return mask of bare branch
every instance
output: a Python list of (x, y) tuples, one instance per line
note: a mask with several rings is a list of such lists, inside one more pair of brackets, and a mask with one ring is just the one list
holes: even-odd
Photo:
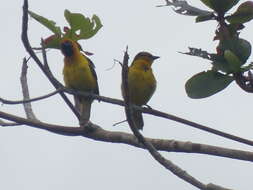
[[(47, 130), (56, 134), (68, 136), (81, 136), (89, 138), (94, 140), (106, 142), (127, 144), (136, 147), (141, 148), (145, 147), (138, 141), (134, 135), (122, 132), (109, 131), (103, 129), (99, 126), (91, 123), (93, 131), (87, 130), (87, 127), (76, 127), (55, 125), (42, 122), (38, 121), (35, 121), (20, 117), (0, 111), (0, 118), (2, 118), (19, 124), (41, 129)], [(219, 146), (214, 146), (202, 144), (187, 142), (160, 139), (146, 138), (146, 140), (152, 143), (156, 149), (160, 151), (186, 153), (194, 153), (210, 155), (229, 158), (247, 161), (253, 162), (253, 152), (244, 151), (232, 149), (217, 147)]]
[[(21, 37), (22, 37), (23, 44), (26, 50), (36, 63), (49, 80), (53, 86), (57, 89), (62, 86), (59, 86), (59, 83), (54, 82), (57, 81), (51, 73), (52, 72), (48, 72), (48, 71), (44, 66), (33, 50), (28, 39), (27, 31), (28, 29), (28, 0), (24, 0), (23, 9), (22, 29), (22, 33)], [(78, 119), (80, 119), (80, 115), (71, 102), (66, 95), (62, 92), (59, 93), (63, 99)]]
[[(22, 69), (20, 78), (22, 89), (23, 97), (24, 101), (29, 100), (30, 98), (28, 86), (27, 79), (27, 68), (28, 70), (27, 61), (25, 57), (23, 60), (23, 62)], [(32, 109), (31, 103), (29, 102), (25, 102), (27, 103), (23, 103), (23, 105), (26, 115), (28, 119), (37, 120), (37, 119)]]
[(200, 9), (192, 6), (188, 4), (186, 0), (174, 0), (168, 1), (170, 0), (165, 0), (166, 4), (167, 5), (160, 5), (156, 7), (158, 7), (171, 6), (174, 11), (179, 14), (190, 16), (197, 16), (213, 14), (212, 12)]

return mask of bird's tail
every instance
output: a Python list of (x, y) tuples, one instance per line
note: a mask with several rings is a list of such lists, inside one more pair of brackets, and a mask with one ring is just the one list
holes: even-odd
[(144, 123), (143, 119), (142, 112), (137, 110), (133, 110), (133, 119), (138, 129), (142, 130), (143, 129)]
[(89, 121), (90, 117), (91, 107), (92, 100), (88, 99), (81, 98), (77, 96), (74, 97), (75, 102), (75, 106), (78, 111), (79, 111), (80, 115), (80, 125), (85, 124)]

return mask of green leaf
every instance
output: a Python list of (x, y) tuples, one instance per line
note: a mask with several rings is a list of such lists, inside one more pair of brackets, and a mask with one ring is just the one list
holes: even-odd
[(231, 50), (237, 57), (238, 55), (238, 57), (243, 64), (246, 63), (246, 62), (251, 54), (251, 44), (246, 40), (242, 39), (238, 39), (234, 41), (234, 46)]
[(65, 9), (64, 15), (66, 19), (70, 26), (70, 30), (64, 35), (68, 37), (69, 37), (74, 40), (86, 39), (90, 38), (96, 34), (102, 26), (101, 22), (98, 16), (94, 15), (93, 16), (91, 19), (79, 13), (71, 13), (70, 11), (66, 10)]
[(202, 22), (210, 20), (213, 20), (214, 18), (214, 17), (213, 13), (209, 13), (209, 14), (197, 16), (195, 21), (198, 23), (198, 22)]
[(242, 63), (243, 65), (247, 61), (251, 53), (251, 44), (246, 40), (239, 38), (239, 39), (237, 38), (233, 39), (220, 41), (219, 48), (223, 51), (225, 52), (225, 50), (231, 50), (239, 59)]
[(202, 4), (203, 3), (210, 8), (216, 12), (220, 14), (224, 14), (225, 13), (239, 2), (239, 0), (201, 0)]
[(195, 75), (186, 82), (185, 87), (186, 92), (189, 97), (195, 99), (205, 98), (213, 95), (224, 89), (234, 80), (233, 77), (226, 75), (223, 74), (215, 71), (210, 70), (206, 72), (202, 72)]
[(229, 66), (229, 65), (224, 57), (219, 55), (213, 54), (212, 57), (213, 63), (212, 61), (213, 69), (216, 70), (221, 71), (228, 74), (233, 72)]
[(55, 22), (39, 15), (31, 11), (28, 11), (29, 15), (40, 23), (46, 27), (54, 33), (60, 35), (61, 35), (61, 31), (60, 27), (56, 26), (56, 23)]
[(226, 17), (227, 21), (234, 24), (237, 23), (244, 23), (249, 21), (253, 19), (253, 3), (252, 1), (249, 1), (242, 3), (238, 8), (235, 13), (230, 16)]
[(229, 65), (230, 70), (234, 73), (239, 72), (240, 70), (240, 68), (242, 64), (238, 57), (231, 51), (229, 50), (225, 50), (224, 55), (224, 57)]

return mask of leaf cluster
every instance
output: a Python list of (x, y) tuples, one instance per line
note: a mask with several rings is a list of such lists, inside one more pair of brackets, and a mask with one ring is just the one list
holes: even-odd
[(82, 14), (78, 13), (73, 13), (68, 10), (64, 10), (64, 16), (69, 25), (69, 26), (64, 26), (62, 31), (61, 27), (57, 26), (55, 22), (37, 14), (31, 11), (29, 11), (29, 15), (41, 24), (53, 32), (53, 34), (43, 40), (45, 49), (46, 48), (52, 48), (59, 49), (59, 44), (62, 38), (67, 38), (71, 39), (75, 41), (86, 39), (88, 39), (92, 37), (101, 29), (102, 25), (101, 21), (97, 15), (93, 15), (92, 18), (86, 17)]
[(215, 94), (226, 88), (229, 84), (235, 80), (235, 75), (239, 73), (243, 73), (251, 69), (251, 64), (246, 65), (248, 59), (251, 53), (251, 43), (240, 37), (240, 31), (245, 28), (244, 23), (248, 22), (253, 19), (253, 2), (248, 1), (241, 4), (234, 13), (227, 15), (227, 11), (236, 5), (240, 0), (200, 0), (213, 11), (205, 15), (202, 14), (196, 17), (196, 22), (201, 22), (213, 20), (217, 20), (217, 28), (213, 39), (219, 42), (215, 53), (209, 53), (196, 48), (190, 48), (190, 52), (184, 54), (196, 56), (207, 59), (211, 61), (211, 66), (210, 70), (198, 73), (192, 77), (186, 82), (185, 87), (187, 94), (190, 98), (205, 98)]

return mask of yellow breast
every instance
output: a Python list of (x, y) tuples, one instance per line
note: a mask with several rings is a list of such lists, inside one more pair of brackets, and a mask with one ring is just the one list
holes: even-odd
[(76, 59), (70, 58), (65, 58), (64, 61), (64, 68), (63, 70), (64, 80), (66, 87), (72, 88), (76, 90), (85, 91), (93, 91), (96, 87), (96, 80), (92, 74), (91, 69), (90, 71), (89, 63), (87, 59), (82, 55), (75, 58)]
[(150, 68), (147, 70), (141, 69), (134, 67), (130, 67), (129, 70), (128, 76), (129, 92), (130, 102), (137, 105), (143, 105), (147, 103), (153, 94), (156, 88), (156, 81), (151, 68)]

